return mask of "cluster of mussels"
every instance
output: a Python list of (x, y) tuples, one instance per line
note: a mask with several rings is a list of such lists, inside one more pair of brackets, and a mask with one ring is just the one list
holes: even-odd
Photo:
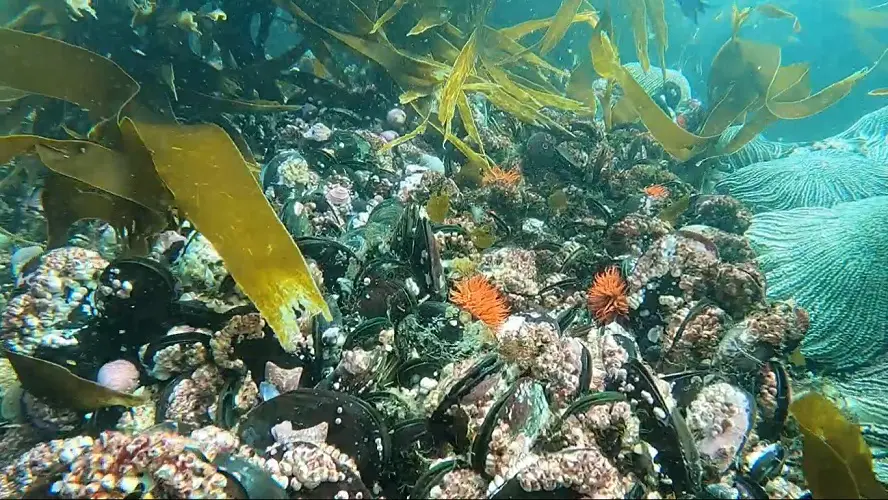
[[(479, 108), (487, 152), (507, 168), (472, 173), (468, 165), (458, 172), (419, 137), (390, 151), (383, 146), (406, 125), (398, 109), (367, 131), (303, 115), (276, 132), (275, 150), (258, 174), (262, 189), (305, 255), (333, 313), (332, 320), (305, 316), (300, 332), (272, 332), (227, 273), (213, 246), (189, 226), (160, 234), (148, 258), (120, 257), (73, 246), (48, 251), (26, 267), (0, 325), (11, 365), (2, 365), (3, 415), (1, 495), (112, 498), (360, 498), (383, 497), (440, 498), (656, 498), (670, 495), (727, 498), (797, 497), (803, 494), (797, 466), (800, 449), (784, 430), (789, 401), (789, 374), (782, 363), (804, 335), (807, 316), (791, 303), (768, 303), (752, 252), (741, 235), (749, 215), (733, 198), (691, 195), (692, 189), (669, 171), (676, 167), (646, 133), (628, 127), (605, 133), (598, 124), (558, 115), (570, 137), (524, 130), (504, 114)], [(449, 296), (450, 284), (480, 276), (486, 293)], [(604, 269), (612, 287), (594, 293), (619, 305), (602, 315), (591, 298)]]

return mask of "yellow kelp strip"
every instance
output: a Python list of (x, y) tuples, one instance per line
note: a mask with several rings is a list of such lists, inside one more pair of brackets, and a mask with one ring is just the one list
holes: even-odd
[(445, 132), (445, 137), (450, 135), (452, 120), (455, 114), (457, 102), (463, 91), (463, 86), (469, 74), (474, 68), (477, 55), (476, 50), (478, 34), (480, 30), (480, 25), (473, 32), (461, 50), (455, 62), (441, 93), (438, 110), (438, 121), (443, 125)]
[[(804, 118), (819, 113), (848, 95), (856, 84), (866, 76), (878, 65), (882, 58), (873, 65), (856, 72), (844, 79), (825, 88), (815, 94), (793, 102), (768, 102), (768, 108), (777, 118), (790, 120)], [(882, 56), (888, 53), (888, 49)]]
[(571, 73), (565, 91), (567, 97), (583, 103), (587, 108), (587, 112), (594, 116), (597, 109), (597, 96), (595, 92), (594, 85), (597, 76), (590, 59), (583, 59)]
[(836, 405), (820, 394), (811, 392), (792, 402), (790, 406), (791, 413), (796, 419), (804, 437), (803, 445), (802, 468), (807, 482), (815, 498), (887, 498), (888, 493), (874, 475), (872, 452), (863, 437), (860, 427), (847, 419)]
[(414, 36), (419, 35), (431, 29), (448, 23), (452, 15), (452, 11), (448, 8), (443, 6), (430, 6), (423, 3), (422, 7), (423, 11), (419, 20), (407, 34), (407, 36)]
[(86, 50), (55, 39), (0, 27), (0, 85), (14, 89), (69, 101), (89, 111), (94, 120), (99, 120), (117, 116), (120, 109), (135, 96), (139, 89), (138, 83), (112, 61)]
[[(767, 102), (792, 101), (802, 99), (811, 94), (809, 72), (809, 65), (804, 63), (781, 67), (778, 71), (771, 86), (768, 91)], [(767, 107), (763, 106), (752, 115), (738, 132), (719, 154), (730, 154), (738, 150), (771, 124), (779, 120)]]
[(630, 20), (632, 26), (637, 57), (645, 73), (650, 70), (650, 62), (648, 50), (647, 21), (647, 16), (645, 2), (644, 0), (623, 0), (627, 5), (628, 3)]
[(471, 140), (477, 144), (482, 155), (485, 154), (483, 142), (475, 122), (472, 110), (465, 92), (461, 92), (457, 102), (457, 108), (462, 122), (468, 136)]
[(615, 80), (622, 88), (624, 92), (624, 99), (629, 99), (644, 123), (654, 138), (661, 144), (668, 153), (683, 161), (688, 159), (692, 156), (696, 149), (704, 145), (710, 138), (699, 137), (683, 129), (671, 120), (636, 81), (628, 73), (621, 65), (615, 49), (607, 34), (600, 30), (593, 35), (590, 46), (594, 68), (602, 77)]
[(302, 9), (291, 0), (274, 0), (278, 6), (289, 13), (322, 30), (348, 47), (380, 65), (388, 72), (391, 78), (406, 90), (428, 89), (432, 88), (445, 81), (450, 73), (450, 67), (428, 60), (413, 58), (400, 52), (389, 42), (382, 37), (377, 41), (367, 39), (336, 31), (319, 24)]
[(765, 16), (774, 19), (791, 19), (793, 22), (793, 31), (798, 34), (802, 28), (799, 20), (796, 15), (774, 4), (768, 3), (756, 6), (756, 9)]
[(146, 398), (116, 391), (75, 375), (62, 366), (48, 361), (3, 349), (0, 353), (8, 359), (23, 388), (36, 397), (45, 398), (54, 406), (77, 410), (94, 410), (105, 407), (118, 406), (132, 407), (146, 403)]
[[(525, 21), (516, 25), (500, 29), (499, 32), (509, 38), (517, 41), (539, 30), (548, 28), (555, 22), (557, 15), (549, 18)], [(593, 28), (598, 24), (599, 16), (597, 12), (593, 11), (584, 11), (576, 14), (569, 24), (582, 23), (587, 23)]]
[(371, 30), (371, 34), (375, 33), (399, 13), (402, 8), (407, 4), (408, 0), (395, 0), (391, 6), (380, 16), (374, 24)]
[(162, 186), (151, 168), (151, 164), (139, 164), (123, 153), (92, 142), (76, 140), (57, 140), (36, 136), (23, 135), (0, 137), (0, 163), (4, 163), (13, 157), (34, 150), (47, 168), (61, 175), (66, 176), (156, 211), (164, 211), (169, 205), (172, 197)]
[(549, 52), (564, 38), (576, 15), (583, 0), (562, 0), (558, 10), (542, 39), (540, 49), (541, 56)]
[(299, 337), (300, 326), (297, 308), (301, 308), (313, 315), (319, 313), (331, 320), (330, 312), (311, 276), (303, 256), (263, 195), (261, 188), (251, 174), (237, 148), (222, 129), (214, 125), (167, 125), (130, 122), (151, 152), (157, 173), (173, 194), (178, 205), (201, 233), (208, 238), (223, 259), (228, 270), (275, 331), (282, 346), (288, 350), (294, 350), (293, 339)]
[(665, 9), (664, 0), (645, 0), (647, 14), (652, 26), (657, 46), (660, 61), (660, 65), (663, 71), (664, 82), (666, 78), (666, 52), (668, 48), (668, 28), (665, 17)]

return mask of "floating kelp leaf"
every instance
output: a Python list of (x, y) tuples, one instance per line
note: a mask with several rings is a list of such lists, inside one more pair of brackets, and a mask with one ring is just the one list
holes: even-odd
[(638, 83), (620, 64), (615, 48), (606, 33), (600, 31), (591, 38), (590, 46), (593, 64), (597, 72), (603, 77), (614, 80), (621, 85), (625, 94), (623, 99), (628, 99), (632, 104), (653, 137), (663, 146), (665, 150), (678, 159), (685, 160), (690, 159), (696, 148), (705, 144), (710, 138), (696, 136), (678, 126), (657, 104)]
[(162, 214), (148, 209), (140, 205), (93, 188), (87, 184), (65, 176), (52, 174), (45, 181), (42, 202), (47, 223), (47, 248), (57, 248), (67, 244), (67, 234), (70, 227), (75, 222), (86, 219), (99, 219), (109, 223), (121, 235), (125, 237), (129, 247), (129, 251), (136, 255), (142, 255), (148, 252), (148, 239), (165, 227), (166, 221)]
[(218, 453), (211, 463), (224, 473), (231, 475), (247, 494), (247, 498), (256, 499), (260, 498), (269, 499), (285, 499), (289, 498), (285, 489), (281, 487), (271, 476), (269, 472), (259, 466), (240, 457), (225, 453)]
[(665, 9), (664, 0), (645, 0), (647, 14), (652, 26), (660, 59), (660, 65), (663, 70), (663, 77), (665, 82), (666, 76), (666, 52), (668, 48), (668, 28), (665, 17)]
[(438, 6), (426, 7), (421, 17), (414, 27), (407, 33), (407, 36), (414, 36), (422, 34), (428, 30), (442, 25), (448, 22), (452, 16), (452, 10), (446, 7)]
[(92, 142), (75, 140), (71, 141), (57, 140), (35, 136), (0, 136), (0, 163), (33, 148), (46, 166), (54, 172), (77, 180), (99, 189), (156, 211), (163, 211), (171, 201), (171, 197), (153, 171), (150, 163), (137, 162), (138, 157), (132, 157)]
[(583, 0), (562, 0), (561, 4), (546, 32), (541, 42), (540, 51), (541, 55), (544, 55), (551, 51), (564, 37), (568, 30)]
[(395, 0), (392, 4), (377, 20), (374, 24), (369, 34), (374, 34), (388, 22), (407, 4), (408, 0)]
[(888, 96), (888, 88), (879, 88), (869, 91), (867, 95), (872, 96)]
[(6, 87), (0, 87), (0, 103), (7, 105), (15, 102), (31, 94), (29, 92), (17, 89)]
[(562, 70), (550, 64), (529, 49), (525, 47), (501, 31), (485, 26), (482, 31), (482, 41), (479, 45), (479, 52), (485, 57), (497, 64), (504, 64), (511, 61), (521, 61), (532, 67), (542, 69), (557, 75), (565, 74)]
[(426, 206), (426, 211), (428, 214), (430, 220), (435, 223), (440, 224), (444, 222), (450, 207), (450, 199), (448, 195), (439, 193), (431, 196)]
[(389, 42), (383, 38), (378, 41), (371, 40), (339, 32), (320, 25), (291, 0), (275, 0), (276, 4), (284, 10), (314, 26), (318, 27), (353, 50), (381, 65), (400, 86), (405, 89), (429, 89), (444, 81), (449, 73), (449, 68), (429, 60), (413, 58), (400, 52)]
[[(881, 59), (873, 65), (860, 70), (840, 81), (833, 84), (810, 96), (796, 102), (767, 102), (768, 109), (778, 118), (790, 120), (804, 118), (818, 113), (834, 104), (848, 95), (856, 84), (871, 72), (880, 63)], [(888, 54), (887, 49), (882, 56)]]
[(709, 77), (709, 101), (717, 104), (710, 113), (701, 131), (702, 136), (717, 135), (731, 125), (746, 111), (754, 111), (764, 104), (770, 88), (780, 67), (781, 53), (779, 46), (734, 38), (724, 43), (714, 58)]
[(273, 329), (283, 347), (288, 350), (295, 350), (290, 334), (301, 330), (296, 308), (301, 307), (311, 315), (321, 313), (329, 321), (332, 317), (325, 301), (311, 275), (303, 256), (268, 202), (237, 149), (223, 130), (214, 125), (173, 126), (141, 123), (131, 123), (152, 154), (156, 170), (175, 197), (177, 204), (220, 254), (228, 270)]
[(134, 97), (139, 89), (139, 84), (114, 62), (89, 51), (61, 41), (34, 34), (4, 28), (0, 28), (0, 67), (4, 68), (0, 76), (0, 85), (23, 91), (52, 97), (72, 102), (89, 111), (95, 120), (116, 118), (122, 107)]
[(442, 90), (438, 108), (438, 121), (444, 126), (445, 138), (451, 134), (451, 123), (456, 111), (457, 102), (463, 92), (463, 86), (469, 74), (473, 71), (477, 55), (476, 51), (479, 27), (472, 34), (461, 50), (454, 64), (450, 74)]
[(583, 103), (592, 116), (596, 113), (598, 99), (594, 87), (594, 83), (597, 77), (593, 66), (591, 60), (583, 59), (575, 69), (571, 73), (565, 91), (567, 97)]
[(771, 3), (762, 4), (755, 7), (758, 11), (767, 17), (775, 19), (793, 19), (793, 32), (798, 33), (802, 30), (801, 25), (796, 15)]
[(2, 349), (2, 353), (10, 362), (24, 389), (36, 397), (45, 398), (55, 405), (76, 410), (92, 410), (112, 406), (122, 406), (131, 407), (143, 404), (145, 400), (141, 397), (115, 391), (75, 375), (60, 365), (47, 361)]
[(790, 405), (790, 411), (797, 420), (804, 436), (802, 466), (805, 478), (815, 498), (888, 498), (888, 492), (877, 480), (873, 471), (872, 452), (863, 437), (859, 426), (851, 422), (844, 417), (838, 407), (822, 395), (812, 392), (801, 397)]
[[(517, 41), (537, 31), (549, 28), (556, 19), (556, 16), (553, 17), (526, 21), (509, 27), (503, 28), (497, 31), (509, 38)], [(588, 24), (594, 28), (597, 24), (599, 20), (599, 16), (597, 12), (591, 10), (583, 12), (578, 12), (571, 21), (571, 24), (583, 22)]]
[(632, 26), (637, 58), (645, 73), (650, 70), (650, 61), (648, 51), (647, 18), (645, 0), (623, 0), (629, 7), (629, 15)]
[(484, 154), (484, 148), (480, 133), (475, 123), (475, 122), (472, 110), (465, 92), (460, 92), (457, 102), (457, 108), (463, 125), (469, 138), (476, 144), (477, 144), (482, 154)]

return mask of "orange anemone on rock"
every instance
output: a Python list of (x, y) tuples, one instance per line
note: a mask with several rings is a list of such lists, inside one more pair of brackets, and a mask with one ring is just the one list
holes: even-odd
[(501, 294), (487, 279), (480, 275), (476, 275), (472, 277), (460, 280), (455, 284), (455, 288), (451, 293), (450, 298), (452, 302), (468, 312), (491, 328), (496, 328), (503, 324), (509, 315), (509, 307)]
[(482, 185), (492, 185), (497, 184), (502, 186), (511, 187), (517, 186), (521, 180), (521, 175), (519, 171), (514, 169), (508, 170), (502, 168), (494, 165), (485, 172), (482, 177)]
[(652, 198), (660, 200), (667, 198), (670, 194), (669, 189), (662, 185), (658, 184), (654, 184), (646, 187), (643, 191), (648, 196)]
[(616, 317), (628, 315), (628, 303), (626, 295), (626, 284), (620, 274), (618, 268), (613, 266), (597, 274), (592, 285), (587, 293), (588, 306), (598, 322), (605, 324), (613, 321)]

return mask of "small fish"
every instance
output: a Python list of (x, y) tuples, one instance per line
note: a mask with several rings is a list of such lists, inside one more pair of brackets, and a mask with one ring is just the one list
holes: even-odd
[(874, 89), (868, 92), (868, 95), (873, 96), (888, 96), (888, 87), (884, 88), (880, 88)]
[(680, 6), (682, 13), (696, 24), (698, 23), (698, 14), (702, 13), (711, 6), (702, 0), (676, 0)]

